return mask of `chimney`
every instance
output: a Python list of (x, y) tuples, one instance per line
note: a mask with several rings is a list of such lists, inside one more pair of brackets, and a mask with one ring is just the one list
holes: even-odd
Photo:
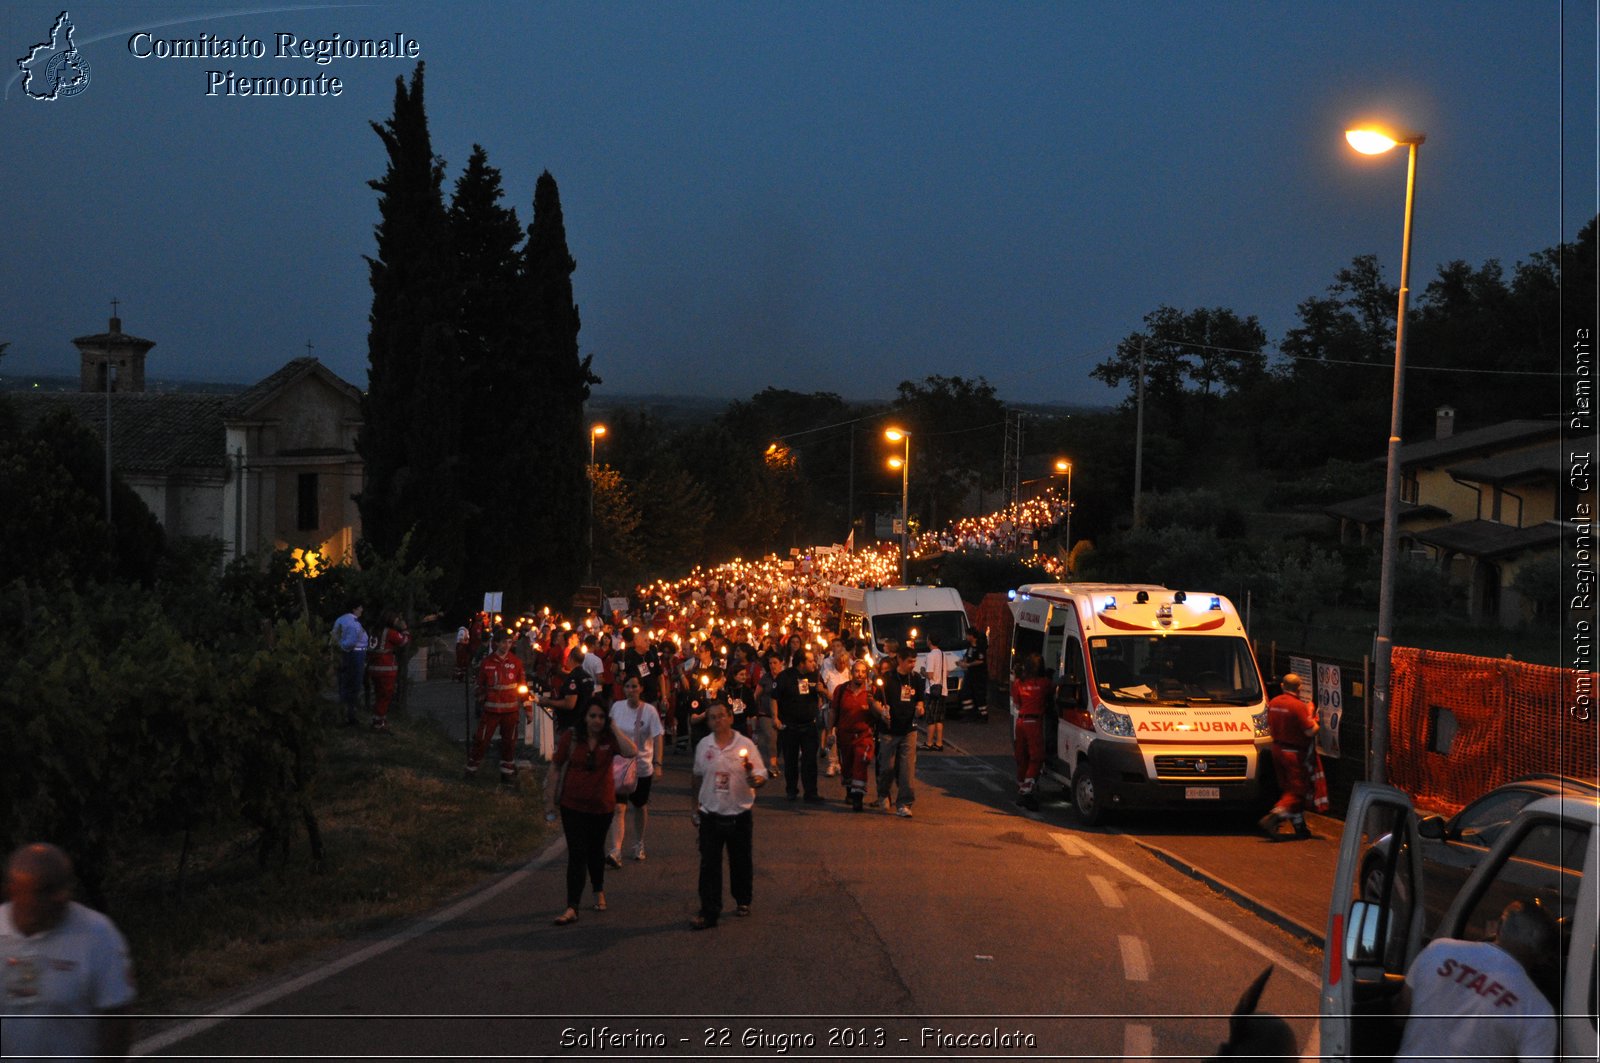
[(1436, 440), (1443, 440), (1451, 437), (1453, 433), (1455, 410), (1448, 406), (1442, 406), (1436, 409)]

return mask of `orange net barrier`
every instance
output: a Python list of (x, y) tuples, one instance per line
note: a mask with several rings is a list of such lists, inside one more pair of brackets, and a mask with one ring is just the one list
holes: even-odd
[(1398, 647), (1392, 650), (1389, 778), (1395, 786), (1410, 793), (1422, 807), (1448, 815), (1488, 789), (1524, 775), (1545, 771), (1594, 780), (1597, 776), (1597, 736), (1594, 701), (1594, 673), (1499, 659)]

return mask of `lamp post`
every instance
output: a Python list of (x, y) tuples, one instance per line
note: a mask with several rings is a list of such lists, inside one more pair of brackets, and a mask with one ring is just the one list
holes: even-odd
[(907, 567), (909, 527), (908, 514), (908, 492), (909, 446), (910, 433), (902, 429), (890, 428), (885, 431), (885, 438), (891, 442), (902, 442), (904, 446), (903, 456), (889, 459), (889, 467), (899, 468), (902, 474), (900, 556), (900, 569), (901, 585), (907, 585)]
[(596, 424), (591, 426), (589, 431), (590, 447), (590, 459), (588, 468), (589, 480), (588, 558), (587, 573), (587, 583), (593, 585), (594, 575), (594, 508), (596, 488), (596, 443), (599, 437), (605, 436), (607, 430), (605, 424)]
[(1378, 628), (1376, 638), (1372, 705), (1369, 778), (1378, 783), (1386, 782), (1389, 740), (1391, 667), (1394, 617), (1394, 586), (1398, 547), (1398, 520), (1400, 500), (1400, 470), (1401, 422), (1405, 353), (1405, 333), (1418, 146), (1426, 139), (1419, 133), (1399, 134), (1368, 127), (1348, 129), (1345, 136), (1352, 148), (1364, 154), (1382, 154), (1403, 143), (1409, 147), (1400, 280), (1399, 284), (1390, 428), (1387, 448), (1380, 577)]
[(1064, 473), (1067, 478), (1067, 488), (1065, 534), (1065, 544), (1067, 568), (1069, 575), (1071, 571), (1071, 558), (1072, 536), (1071, 532), (1072, 510), (1072, 464), (1068, 459), (1061, 458), (1056, 460), (1055, 465), (1056, 472), (1060, 474)]

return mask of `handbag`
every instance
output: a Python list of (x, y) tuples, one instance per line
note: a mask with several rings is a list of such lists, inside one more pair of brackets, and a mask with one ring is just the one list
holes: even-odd
[(614, 757), (612, 764), (615, 796), (619, 798), (630, 796), (636, 791), (638, 783), (638, 756), (624, 757), (619, 755)]

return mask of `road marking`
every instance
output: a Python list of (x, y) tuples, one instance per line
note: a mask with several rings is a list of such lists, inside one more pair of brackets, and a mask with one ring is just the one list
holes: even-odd
[(1129, 981), (1145, 982), (1149, 980), (1151, 966), (1148, 951), (1142, 939), (1131, 935), (1118, 935), (1118, 942), (1123, 962), (1125, 979)]
[(1150, 1026), (1139, 1024), (1129, 1024), (1125, 1028), (1123, 1056), (1126, 1061), (1147, 1060), (1154, 1055), (1154, 1042), (1153, 1031)]
[(1051, 836), (1065, 853), (1068, 857), (1081, 858), (1087, 854), (1075, 839), (1068, 835), (1052, 831)]
[(1004, 787), (984, 775), (975, 776), (978, 783), (990, 791), (996, 793), (1003, 792)]
[(533, 872), (552, 862), (565, 848), (565, 838), (559, 837), (530, 862), (484, 890), (473, 894), (438, 913), (425, 917), (402, 930), (365, 948), (292, 980), (264, 990), (203, 1018), (190, 1021), (134, 1044), (130, 1053), (135, 1056), (158, 1054), (173, 1045), (204, 1032), (232, 1018), (248, 1014), (285, 997), (390, 951), (444, 925), (491, 900), (524, 881)]
[(1104, 906), (1113, 909), (1119, 909), (1123, 907), (1123, 902), (1110, 882), (1102, 876), (1096, 875), (1087, 875), (1088, 880)]
[(1109, 854), (1079, 839), (1078, 844), (1089, 853), (1219, 932), (1284, 969), (1308, 984), (1321, 989), (1320, 973), (1308, 970), (1299, 964), (1176, 894), (1149, 877)]

